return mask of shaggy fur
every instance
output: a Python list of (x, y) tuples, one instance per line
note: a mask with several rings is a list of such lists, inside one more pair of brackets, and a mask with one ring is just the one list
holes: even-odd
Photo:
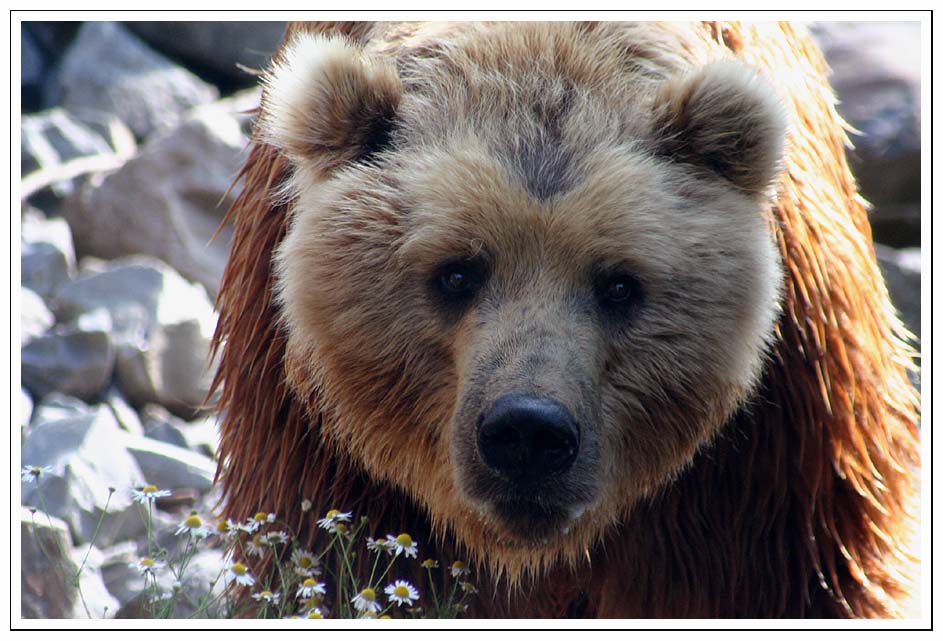
[[(297, 509), (304, 497), (321, 513), (334, 506), (369, 515), (378, 532), (408, 531), (444, 563), (467, 555), (483, 574), (475, 613), (482, 616), (893, 616), (908, 590), (904, 575), (916, 462), (916, 398), (905, 374), (911, 357), (875, 264), (866, 218), (843, 157), (844, 140), (818, 52), (788, 25), (504, 24), (293, 25), (267, 79), (257, 143), (244, 170), (246, 185), (234, 209), (237, 234), (219, 300), (224, 464), (220, 471), (230, 517), (275, 509), (313, 538), (314, 527)], [(521, 390), (558, 399), (572, 411), (584, 434), (575, 466), (536, 491), (541, 518), (522, 510), (475, 453), (474, 422), (500, 395)], [(436, 273), (456, 259), (478, 271), (484, 286), (464, 309), (445, 304), (433, 293)], [(638, 283), (630, 303), (613, 310), (598, 303), (598, 284), (616, 274)], [(782, 133), (792, 128), (781, 172)], [(767, 208), (773, 179), (777, 195), (769, 222)], [(777, 83), (772, 91), (750, 66)]]

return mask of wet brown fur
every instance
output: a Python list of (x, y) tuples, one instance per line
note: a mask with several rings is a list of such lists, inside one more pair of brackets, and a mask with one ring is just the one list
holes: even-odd
[[(289, 204), (272, 198), (291, 176), (288, 161), (268, 144), (255, 143), (243, 172), (244, 188), (231, 213), (237, 232), (219, 296), (220, 320), (216, 339), (222, 363), (216, 378), (223, 418), (220, 473), (229, 517), (243, 518), (261, 509), (275, 511), (313, 541), (313, 517), (335, 507), (369, 516), (376, 533), (408, 531), (420, 541), (421, 556), (437, 556), (443, 565), (462, 557), (477, 563), (481, 591), (474, 613), (479, 616), (718, 617), (882, 617), (898, 615), (910, 588), (905, 575), (917, 463), (917, 397), (906, 376), (912, 357), (876, 266), (866, 214), (845, 160), (845, 140), (820, 55), (805, 34), (785, 24), (766, 28), (708, 22), (693, 31), (694, 41), (666, 42), (664, 51), (632, 51), (641, 79), (659, 68), (645, 62), (674, 56), (706, 64), (720, 51), (764, 70), (781, 95), (793, 98), (786, 108), (793, 128), (773, 214), (775, 239), (785, 266), (784, 309), (756, 400), (740, 411), (678, 477), (641, 500), (624, 519), (585, 541), (586, 552), (546, 558), (535, 568), (520, 560), (494, 561), (486, 532), (462, 532), (461, 541), (412, 497), (353, 461), (335, 439), (323, 438), (317, 388), (304, 386), (308, 364), (286, 359), (286, 331), (276, 318), (272, 256), (287, 233)], [(290, 30), (341, 31), (358, 42), (396, 49), (446, 46), (452, 26), (370, 25), (351, 23), (339, 25), (293, 25)], [(421, 402), (422, 390), (404, 388), (386, 396), (388, 412)], [(741, 168), (730, 168), (735, 181), (757, 182)], [(313, 513), (301, 514), (302, 498), (313, 500)], [(391, 443), (402, 456), (410, 441)], [(670, 153), (682, 157), (689, 151), (681, 146)]]

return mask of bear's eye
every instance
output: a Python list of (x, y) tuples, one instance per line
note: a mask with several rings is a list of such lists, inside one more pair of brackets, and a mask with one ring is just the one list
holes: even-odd
[(603, 276), (597, 279), (596, 287), (597, 295), (605, 307), (620, 308), (637, 303), (640, 297), (641, 289), (638, 279), (634, 275), (620, 272)]
[(482, 285), (484, 278), (484, 271), (481, 266), (472, 261), (460, 260), (448, 261), (437, 270), (434, 280), (434, 288), (443, 299), (450, 302), (460, 302), (469, 300)]

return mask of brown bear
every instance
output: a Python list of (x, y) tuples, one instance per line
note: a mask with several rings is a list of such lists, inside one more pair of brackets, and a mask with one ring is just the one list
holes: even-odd
[(293, 23), (268, 73), (242, 192), (234, 206), (235, 240), (220, 294), (221, 480), (228, 514), (238, 518), (262, 509), (276, 512), (312, 540), (315, 516), (335, 507), (366, 515), (377, 533), (407, 531), (420, 540), (423, 556), (468, 559), (479, 572), (475, 617), (886, 617), (898, 615), (907, 596), (918, 462), (917, 395), (907, 376), (913, 357), (876, 265), (865, 209), (845, 160), (845, 137), (820, 55), (805, 32), (790, 25), (555, 23)]

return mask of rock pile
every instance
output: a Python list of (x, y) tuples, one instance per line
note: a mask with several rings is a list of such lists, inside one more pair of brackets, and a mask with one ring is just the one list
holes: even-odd
[[(24, 475), (22, 486), (22, 616), (31, 618), (140, 616), (145, 612), (139, 597), (144, 586), (141, 572), (128, 566), (147, 554), (146, 521), (130, 490), (152, 484), (172, 493), (156, 502), (152, 526), (164, 545), (172, 543), (176, 526), (194, 509), (209, 518), (216, 500), (212, 492), (218, 439), (215, 417), (204, 408), (214, 369), (208, 350), (217, 319), (212, 303), (227, 257), (231, 232), (221, 221), (240, 186), (232, 187), (247, 147), (252, 109), (259, 104), (255, 78), (236, 67), (240, 61), (264, 66), (263, 50), (274, 51), (284, 26), (271, 24), (264, 34), (248, 23), (227, 23), (228, 49), (197, 52), (218, 57), (231, 56), (226, 82), (209, 82), (164, 54), (191, 59), (166, 24), (85, 23), (71, 30), (56, 23), (23, 24), (23, 99), (21, 162), (21, 459), (40, 473)], [(191, 561), (192, 579), (205, 588), (222, 565), (222, 551), (207, 547)], [(199, 24), (213, 32), (219, 25), (191, 23), (190, 46), (200, 48)], [(134, 33), (142, 32), (164, 52), (152, 48)]]

